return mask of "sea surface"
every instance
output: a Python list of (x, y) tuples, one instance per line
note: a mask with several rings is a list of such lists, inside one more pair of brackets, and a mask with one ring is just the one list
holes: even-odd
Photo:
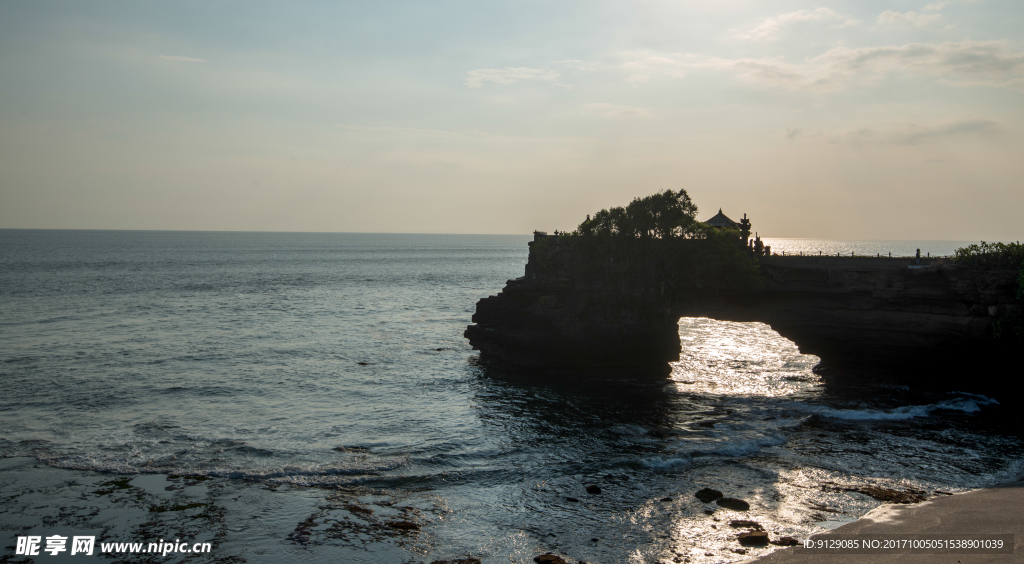
[[(991, 485), (1024, 474), (1024, 450), (1013, 410), (994, 399), (953, 389), (921, 391), (897, 385), (825, 382), (811, 370), (818, 361), (763, 324), (683, 318), (678, 326), (684, 354), (667, 379), (609, 376), (557, 380), (482, 361), (462, 336), (478, 301), (524, 273), (528, 236), (0, 230), (0, 552), (11, 554), (15, 535), (92, 531), (123, 541), (191, 532), (213, 538), (215, 562), (422, 562), (473, 555), (487, 563), (528, 562), (547, 550), (591, 563), (650, 562), (732, 562), (771, 550), (756, 548), (741, 556), (730, 519), (756, 520), (775, 537), (800, 537), (856, 519), (880, 503), (857, 490), (869, 485), (936, 496)], [(774, 252), (947, 255), (969, 242), (770, 240)], [(692, 494), (706, 486), (750, 503), (742, 514), (699, 502)]]

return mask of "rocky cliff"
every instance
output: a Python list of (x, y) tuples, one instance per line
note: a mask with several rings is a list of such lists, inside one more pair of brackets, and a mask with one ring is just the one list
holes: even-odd
[(799, 346), (801, 351), (822, 358), (820, 368), (869, 370), (913, 374), (996, 368), (1014, 352), (992, 340), (990, 327), (996, 318), (1019, 307), (1015, 301), (1017, 271), (967, 267), (938, 259), (875, 258), (827, 257), (761, 257), (755, 260), (759, 283), (735, 283), (744, 274), (721, 269), (694, 269), (632, 254), (606, 257), (586, 255), (543, 235), (532, 243), (525, 277), (508, 281), (502, 293), (480, 300), (465, 337), (486, 357), (495, 357), (522, 366), (559, 372), (585, 372), (597, 370), (666, 372), (681, 352), (677, 324), (680, 317), (707, 317), (724, 320), (764, 322)]

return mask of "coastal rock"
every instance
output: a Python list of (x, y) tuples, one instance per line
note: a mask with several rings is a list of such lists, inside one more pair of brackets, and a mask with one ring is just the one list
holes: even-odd
[(360, 506), (353, 504), (347, 504), (342, 507), (352, 513), (367, 515), (373, 514), (373, 510), (371, 509)]
[(550, 552), (542, 555), (540, 555), (534, 558), (534, 562), (541, 564), (570, 564), (569, 562), (558, 556)]
[(669, 497), (665, 497), (660, 500), (662, 502), (672, 502), (673, 500), (673, 498)]
[(754, 521), (746, 520), (732, 520), (729, 522), (729, 526), (735, 528), (746, 528), (758, 531), (765, 531), (762, 525)]
[(860, 486), (852, 488), (843, 488), (847, 491), (862, 493), (871, 497), (876, 500), (887, 503), (904, 504), (914, 504), (922, 502), (927, 499), (922, 491), (916, 490), (900, 491), (892, 489), (875, 486)]
[(571, 497), (565, 497), (566, 501), (575, 503), (579, 503), (580, 501), (579, 499)]
[(737, 539), (742, 545), (749, 546), (765, 546), (769, 544), (769, 536), (767, 532), (761, 531), (752, 531), (738, 534)]
[(710, 488), (703, 488), (695, 493), (695, 496), (703, 503), (709, 503), (723, 497), (725, 495), (721, 492)]
[(586, 488), (587, 493), (594, 495), (601, 494), (602, 491), (601, 488), (595, 485), (591, 485)]
[(399, 530), (410, 531), (419, 530), (421, 526), (413, 522), (405, 521), (390, 521), (386, 523), (388, 527)]
[(436, 560), (431, 562), (431, 564), (482, 564), (481, 560), (473, 557), (464, 558), (447, 560)]
[(723, 508), (735, 511), (745, 511), (749, 510), (750, 506), (748, 502), (735, 498), (722, 497), (716, 500), (716, 503)]
[(770, 541), (771, 544), (779, 546), (796, 546), (800, 543), (798, 540), (792, 537), (788, 536), (784, 536), (779, 538), (775, 540)]
[(975, 372), (1004, 365), (1014, 352), (990, 337), (995, 318), (989, 314), (990, 308), (1016, 302), (1017, 269), (978, 268), (929, 258), (920, 264), (908, 258), (772, 256), (755, 258), (760, 275), (758, 288), (744, 287), (727, 273), (705, 273), (697, 286), (682, 284), (694, 277), (673, 271), (685, 263), (636, 252), (612, 257), (596, 249), (587, 254), (553, 237), (538, 235), (531, 245), (525, 276), (509, 281), (501, 293), (480, 300), (465, 335), (482, 356), (553, 373), (644, 372), (667, 374), (682, 351), (677, 325), (680, 317), (705, 317), (726, 321), (767, 323), (782, 336), (795, 342), (802, 353), (819, 356), (818, 372), (828, 375), (866, 372), (895, 374), (906, 380), (948, 376), (951, 384), (963, 385), (960, 366)]

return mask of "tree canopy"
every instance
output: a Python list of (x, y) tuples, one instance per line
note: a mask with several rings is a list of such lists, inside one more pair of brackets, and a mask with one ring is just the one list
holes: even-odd
[(583, 236), (603, 236), (616, 235), (637, 238), (698, 238), (704, 233), (701, 224), (696, 221), (697, 207), (683, 188), (675, 192), (668, 190), (641, 198), (635, 198), (628, 206), (600, 210), (591, 218), (590, 216), (578, 226), (576, 233)]

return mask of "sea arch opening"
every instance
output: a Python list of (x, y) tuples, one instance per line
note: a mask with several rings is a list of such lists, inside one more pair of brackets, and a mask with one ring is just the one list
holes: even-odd
[(768, 397), (784, 396), (805, 390), (820, 383), (820, 377), (811, 370), (821, 361), (817, 356), (801, 353), (797, 345), (764, 323), (727, 321), (706, 317), (693, 317), (684, 316), (677, 321), (681, 352), (678, 361), (670, 362), (670, 378), (680, 391), (703, 393), (753, 395)]

